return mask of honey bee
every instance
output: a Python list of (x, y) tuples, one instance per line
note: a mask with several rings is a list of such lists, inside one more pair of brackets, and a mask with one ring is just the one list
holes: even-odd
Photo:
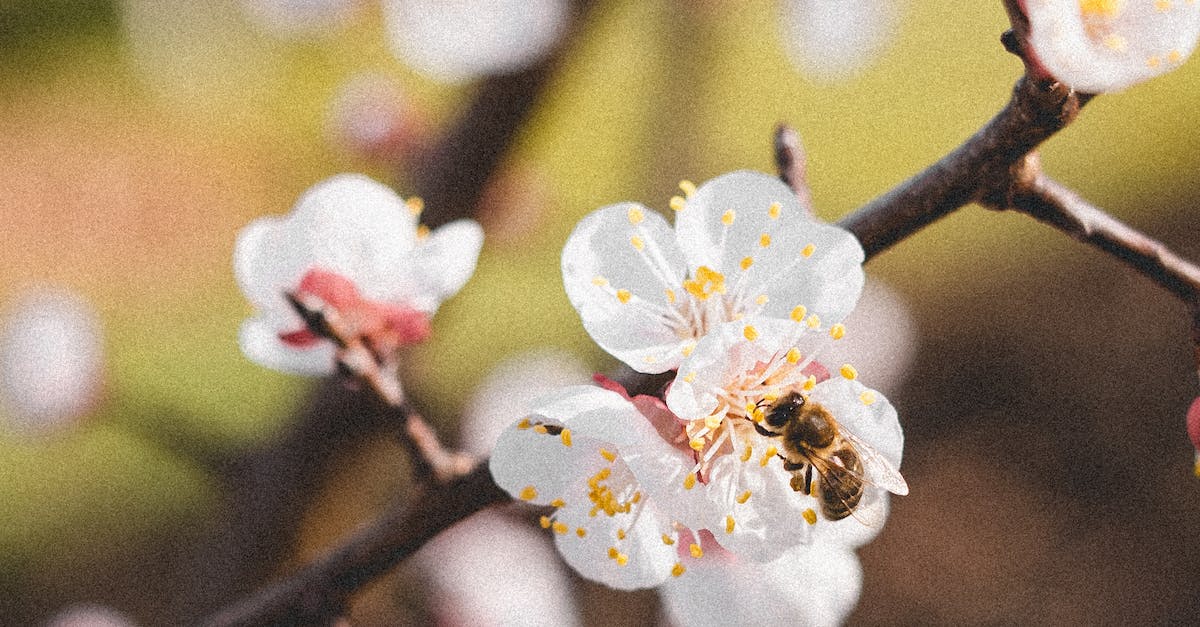
[(828, 410), (797, 392), (791, 392), (780, 397), (767, 407), (763, 424), (755, 423), (755, 428), (761, 435), (778, 439), (784, 452), (780, 454), (785, 469), (793, 474), (790, 484), (794, 491), (815, 496), (819, 503), (822, 515), (828, 520), (835, 521), (854, 515), (865, 494), (867, 485), (873, 485), (899, 495), (908, 494), (906, 481), (889, 461), (862, 440), (840, 426)]

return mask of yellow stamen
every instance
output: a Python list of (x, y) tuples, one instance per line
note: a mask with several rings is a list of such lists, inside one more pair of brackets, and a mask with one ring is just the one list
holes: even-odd
[(1102, 43), (1108, 48), (1116, 52), (1125, 52), (1128, 48), (1127, 40), (1123, 37), (1114, 33), (1105, 36)]
[(698, 559), (703, 557), (703, 551), (700, 545), (696, 543), (692, 543), (689, 547), (689, 551), (692, 557)]
[(778, 453), (778, 449), (772, 445), (765, 450), (763, 455), (759, 463), (760, 467), (764, 467), (768, 465), (769, 461)]
[(699, 300), (706, 300), (714, 294), (724, 294), (726, 291), (724, 275), (706, 266), (698, 266), (693, 279), (685, 280), (682, 285), (686, 291)]
[(798, 305), (791, 311), (790, 317), (793, 321), (799, 323), (803, 322), (806, 316), (807, 312), (806, 307), (802, 305)]
[(604, 448), (599, 449), (599, 453), (606, 461), (611, 462), (615, 461), (616, 457), (614, 453)]
[(665, 292), (666, 297), (669, 303), (675, 303), (676, 297), (674, 290), (667, 288)]
[(544, 529), (548, 529), (551, 525), (551, 521), (549, 517), (544, 515), (539, 518), (539, 522), (540, 526)]
[(628, 290), (624, 289), (620, 289), (616, 291), (616, 296), (619, 301), (623, 304), (628, 303), (631, 298), (631, 294)]
[(772, 202), (768, 209), (768, 214), (771, 219), (779, 219), (781, 212), (781, 204), (778, 202)]
[(736, 217), (736, 213), (731, 208), (722, 214), (721, 219), (722, 224), (728, 226), (732, 225)]
[(1147, 59), (1147, 66), (1151, 68), (1156, 68), (1160, 66), (1162, 62), (1161, 56), (1153, 55)]
[(533, 426), (534, 432), (545, 436), (548, 432), (547, 426), (540, 424)]
[(665, 545), (670, 546), (674, 545), (675, 540), (669, 536), (663, 533), (662, 537), (662, 541)]
[(789, 364), (794, 365), (798, 363), (802, 359), (802, 355), (797, 348), (793, 347), (794, 348), (789, 349), (786, 355), (786, 360)]
[(683, 210), (686, 206), (686, 201), (683, 197), (677, 196), (672, 196), (669, 202), (669, 206), (673, 211), (678, 212)]
[(686, 572), (686, 568), (680, 563), (676, 563), (673, 567), (670, 574), (674, 577), (679, 577)]
[(583, 527), (578, 527), (575, 531), (576, 535), (581, 538), (585, 537), (587, 532), (586, 529), (582, 528)]
[(868, 406), (873, 404), (877, 400), (874, 392), (868, 390), (861, 393), (859, 398), (862, 403), (863, 404)]
[(554, 499), (549, 505), (555, 508), (560, 508), (565, 506), (565, 502), (561, 499)]
[(755, 299), (755, 303), (760, 306), (765, 305), (769, 301), (769, 297), (765, 294), (761, 294)]
[(521, 430), (526, 430), (530, 428), (532, 424), (529, 418), (524, 418), (517, 424), (517, 428)]
[(626, 531), (623, 529), (618, 528), (617, 532), (617, 536), (619, 540), (624, 540), (626, 537)]
[(619, 554), (619, 550), (615, 547), (609, 547), (607, 553), (607, 554), (610, 559), (615, 559)]
[(644, 249), (645, 244), (641, 237), (637, 236), (633, 236), (629, 239), (631, 244), (635, 249), (640, 251)]
[(685, 382), (690, 383), (694, 382), (697, 376), (697, 372), (691, 371), (684, 376), (683, 379)]
[(753, 262), (753, 258), (749, 256), (742, 259), (739, 265), (743, 271), (748, 269), (752, 266)]
[(801, 250), (801, 255), (806, 258), (811, 257), (815, 252), (815, 244), (809, 243)]
[(752, 447), (749, 445), (747, 445), (744, 450), (740, 458), (742, 462), (748, 462), (752, 455)]
[(1167, 56), (1167, 60), (1171, 63), (1179, 63), (1182, 57), (1181, 53), (1177, 50), (1171, 50)]
[(1172, 5), (1171, 0), (1156, 0), (1155, 7), (1158, 11), (1162, 12), (1166, 12), (1170, 10)]
[(571, 433), (569, 429), (564, 428), (560, 433), (560, 437), (563, 444), (568, 447), (572, 446)]
[(626, 566), (629, 560), (629, 556), (623, 553), (619, 553), (615, 559), (619, 566)]
[(705, 444), (703, 439), (691, 439), (689, 442), (689, 447), (695, 451), (699, 451), (703, 450)]
[(725, 521), (725, 531), (727, 534), (731, 534), (735, 527), (735, 521), (732, 516), (727, 515)]
[(737, 497), (736, 500), (740, 505), (746, 503), (752, 494), (750, 490), (747, 490)]
[(597, 286), (602, 287), (608, 285), (608, 281), (605, 277), (597, 275), (592, 279), (592, 283)]
[(832, 325), (829, 331), (830, 336), (835, 340), (841, 340), (845, 335), (846, 329), (843, 323), (837, 323)]
[(713, 430), (717, 429), (721, 425), (722, 421), (722, 415), (711, 415), (705, 417), (704, 420), (705, 425), (708, 429)]
[(771, 242), (771, 238), (769, 234), (763, 232), (759, 239), (759, 246), (763, 248), (768, 248)]
[(425, 240), (431, 234), (431, 229), (426, 225), (422, 224), (417, 227), (416, 233), (416, 237), (418, 241)]
[(684, 480), (683, 485), (686, 490), (691, 490), (695, 486), (696, 482), (696, 475), (693, 473), (688, 473)]
[(638, 207), (631, 207), (627, 213), (627, 217), (630, 224), (635, 225), (641, 223), (644, 219), (644, 214)]
[(807, 326), (811, 329), (816, 329), (820, 327), (821, 322), (819, 317), (816, 313), (809, 316), (807, 322)]
[(745, 338), (750, 341), (753, 341), (757, 339), (759, 335), (756, 329), (750, 325), (746, 325), (743, 332)]
[(411, 197), (404, 202), (409, 211), (414, 216), (418, 216), (424, 211), (424, 200), (418, 197)]
[(801, 387), (806, 391), (811, 391), (815, 386), (817, 382), (815, 376), (810, 375), (804, 382)]
[(566, 534), (569, 528), (566, 524), (560, 521), (556, 521), (552, 523), (552, 528), (555, 533), (561, 534)]
[(843, 378), (847, 379), (852, 380), (856, 379), (858, 375), (857, 371), (852, 365), (848, 364), (844, 364), (839, 371)]
[(808, 524), (813, 525), (817, 522), (817, 517), (816, 512), (810, 508), (803, 511), (802, 515), (804, 519)]
[(688, 357), (694, 350), (696, 346), (696, 342), (692, 342), (681, 348), (681, 352), (684, 357)]
[(1120, 8), (1121, 0), (1079, 0), (1080, 11), (1083, 16), (1096, 17), (1110, 19), (1116, 16)]
[(696, 185), (689, 180), (685, 180), (680, 181), (678, 186), (684, 193), (688, 198), (692, 197), (696, 193), (697, 189)]
[(522, 489), (518, 495), (520, 499), (527, 501), (531, 501), (537, 498), (537, 491), (535, 487), (530, 484)]

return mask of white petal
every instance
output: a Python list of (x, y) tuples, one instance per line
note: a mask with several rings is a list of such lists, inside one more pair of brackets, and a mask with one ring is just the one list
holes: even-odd
[(460, 439), (464, 450), (479, 457), (487, 457), (502, 431), (521, 418), (530, 414), (535, 400), (563, 387), (586, 384), (589, 379), (589, 372), (578, 359), (567, 353), (552, 349), (542, 349), (517, 355), (498, 364), (471, 394), (463, 411), (463, 420)]
[(412, 557), (413, 561), (431, 579), (434, 610), (442, 624), (472, 624), (570, 626), (579, 624), (579, 613), (571, 595), (551, 592), (561, 588), (568, 579), (567, 573), (544, 535), (494, 510), (484, 510), (441, 533)]
[(0, 327), (0, 417), (14, 432), (36, 435), (64, 427), (81, 418), (94, 406), (101, 392), (104, 372), (103, 344), (98, 316), (86, 301), (71, 292), (56, 288), (41, 288), (21, 295), (8, 309)]
[[(918, 338), (914, 320), (907, 302), (902, 295), (881, 282), (874, 279), (867, 283), (858, 305), (845, 321), (847, 331), (844, 338), (831, 344), (831, 352), (823, 352), (821, 356), (828, 363), (851, 363), (863, 373), (875, 388), (887, 393), (897, 391), (905, 379), (915, 354)], [(831, 353), (837, 357), (837, 362), (829, 359)]]
[(562, 262), (565, 289), (572, 303), (579, 312), (586, 330), (601, 347), (639, 372), (660, 373), (677, 366), (682, 355), (681, 347), (692, 338), (678, 335), (671, 324), (673, 311), (668, 290), (683, 298), (682, 282), (686, 273), (683, 257), (677, 246), (671, 229), (659, 215), (636, 203), (623, 203), (602, 208), (586, 216), (575, 228), (564, 247)]
[(876, 59), (893, 40), (898, 23), (901, 3), (894, 0), (784, 0), (782, 4), (782, 31), (788, 54), (795, 65), (808, 76), (819, 81), (830, 82), (850, 78)]
[(861, 591), (862, 569), (853, 552), (837, 547), (801, 547), (787, 552), (773, 562), (766, 564), (697, 560), (683, 576), (667, 581), (660, 591), (666, 612), (673, 624), (683, 627), (726, 626), (734, 616), (738, 625), (837, 625), (844, 621), (856, 604)]
[(451, 83), (464, 81), (481, 75), (511, 73), (533, 63), (548, 53), (566, 25), (567, 7), (563, 0), (384, 0), (383, 9), (393, 49), (402, 60), (433, 79)]
[[(556, 519), (569, 527), (570, 531), (555, 536), (557, 546), (564, 559), (583, 576), (617, 589), (629, 590), (656, 586), (669, 577), (672, 567), (678, 561), (676, 547), (666, 545), (662, 540), (663, 534), (673, 534), (671, 520), (660, 516), (652, 501), (646, 501), (634, 519), (634, 514), (621, 514), (611, 517), (601, 514), (595, 517), (589, 516), (590, 502), (569, 502), (557, 512)], [(612, 546), (629, 558), (624, 566), (609, 557), (609, 551)], [(580, 538), (573, 530), (582, 527), (588, 531)], [(618, 539), (618, 529), (625, 532), (624, 540)], [(614, 476), (627, 471), (614, 470)]]
[(479, 224), (471, 220), (458, 220), (435, 229), (426, 240), (418, 243), (413, 253), (412, 269), (414, 290), (405, 295), (413, 308), (432, 313), (441, 302), (456, 294), (472, 275), (483, 243), (483, 232)]
[[(737, 171), (715, 178), (701, 186), (676, 218), (676, 233), (690, 269), (704, 265), (724, 273), (728, 291), (739, 290), (748, 301), (765, 295), (768, 299), (761, 315), (785, 319), (798, 304), (827, 324), (839, 322), (853, 309), (865, 280), (862, 265), (864, 254), (859, 243), (847, 230), (809, 218), (790, 189), (776, 177), (753, 171)], [(778, 217), (773, 219), (771, 207), (778, 202)], [(752, 262), (744, 269), (747, 258)]]
[(1118, 91), (1178, 67), (1192, 52), (1200, 35), (1200, 3), (1185, 0), (1099, 2), (1091, 11), (1084, 10), (1078, 0), (1025, 0), (1024, 7), (1030, 22), (1030, 42), (1037, 60), (1056, 78), (1079, 91), (1094, 93)]
[(256, 307), (263, 308), (280, 309), (289, 306), (282, 293), (297, 286), (299, 279), (308, 268), (310, 261), (295, 248), (284, 244), (283, 240), (288, 236), (287, 220), (276, 215), (256, 219), (239, 231), (235, 243), (233, 259), (235, 279), (245, 295)]
[(331, 341), (320, 341), (309, 348), (300, 349), (286, 345), (279, 338), (278, 334), (281, 329), (263, 316), (248, 318), (243, 322), (240, 332), (239, 340), (242, 351), (248, 358), (262, 366), (280, 371), (309, 376), (324, 376), (335, 373), (335, 348)]
[(898, 470), (902, 457), (904, 438), (895, 407), (881, 394), (868, 388), (857, 380), (850, 380), (835, 376), (816, 385), (809, 399), (827, 408), (835, 417), (840, 427), (852, 433), (886, 458)]

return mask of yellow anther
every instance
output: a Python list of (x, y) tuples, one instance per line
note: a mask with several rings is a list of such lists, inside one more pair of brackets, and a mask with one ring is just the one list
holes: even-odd
[(1122, 36), (1115, 34), (1109, 34), (1104, 38), (1102, 43), (1108, 48), (1116, 52), (1124, 53), (1128, 47), (1127, 40)]
[(619, 554), (618, 548), (614, 547), (608, 547), (607, 554), (610, 559), (616, 559)]
[(642, 493), (639, 491), (635, 491), (630, 500), (630, 503), (636, 504), (640, 501), (642, 497)]
[(832, 325), (829, 331), (830, 336), (835, 340), (841, 340), (845, 335), (846, 329), (843, 323), (837, 323)]
[(689, 447), (696, 451), (700, 451), (704, 449), (705, 444), (703, 439), (691, 439), (689, 442)]
[(430, 227), (426, 225), (422, 224), (417, 227), (416, 233), (416, 237), (418, 241), (425, 240), (430, 235), (431, 231)]
[(684, 376), (683, 379), (685, 382), (690, 383), (694, 382), (697, 376), (697, 372), (691, 371)]
[(544, 529), (548, 529), (551, 525), (551, 521), (549, 517), (544, 515), (539, 518), (539, 522), (540, 526)]
[(1172, 6), (1171, 0), (1156, 0), (1155, 7), (1158, 11), (1162, 12), (1166, 12), (1170, 10)]
[(624, 540), (626, 537), (626, 532), (624, 529), (618, 528), (617, 533), (617, 538), (620, 540)]
[(755, 298), (755, 303), (760, 306), (765, 305), (769, 301), (769, 297), (765, 294), (762, 294)]
[(686, 291), (699, 300), (706, 300), (714, 294), (724, 294), (726, 290), (724, 275), (706, 266), (698, 266), (693, 279), (685, 280), (682, 285)]
[(869, 406), (873, 404), (877, 400), (874, 392), (868, 390), (861, 393), (859, 397), (862, 404)]
[(690, 342), (681, 348), (681, 352), (684, 357), (690, 356), (694, 350), (696, 346), (696, 342)]
[(746, 325), (743, 330), (743, 334), (746, 339), (750, 341), (754, 341), (760, 336), (754, 326), (750, 325)]
[(669, 303), (675, 303), (676, 299), (676, 295), (674, 290), (667, 288), (665, 292), (666, 297)]
[(681, 191), (683, 191), (686, 196), (690, 198), (692, 196), (696, 193), (697, 189), (696, 185), (692, 181), (684, 179), (680, 181), (678, 185)]
[(760, 407), (756, 407), (750, 416), (753, 421), (757, 423), (761, 423), (765, 418), (765, 410)]
[(817, 314), (813, 314), (808, 317), (807, 326), (811, 329), (816, 329), (820, 327), (821, 323), (819, 316)]
[(630, 207), (627, 212), (627, 217), (630, 224), (635, 225), (641, 223), (644, 219), (644, 214), (638, 207)]
[(678, 212), (683, 210), (686, 206), (686, 201), (683, 197), (677, 196), (672, 196), (669, 202), (669, 207), (674, 211)]
[(686, 572), (686, 568), (682, 564), (677, 562), (672, 568), (671, 573), (672, 577), (679, 577)]
[(565, 428), (560, 432), (560, 437), (563, 444), (568, 447), (572, 446), (571, 431)]
[(797, 348), (793, 347), (786, 352), (786, 361), (792, 365), (796, 365), (802, 358), (802, 354)]
[(547, 434), (548, 430), (546, 426), (541, 424), (538, 424), (533, 427), (534, 432), (543, 435)]
[(816, 524), (817, 520), (817, 514), (813, 509), (809, 508), (802, 512), (802, 516), (807, 523), (811, 525)]
[(611, 468), (603, 468), (596, 473), (595, 477), (600, 481), (606, 480), (610, 477), (612, 472)]
[(638, 236), (633, 236), (629, 239), (631, 244), (635, 249), (640, 251), (644, 249), (645, 244), (642, 238)]
[(561, 499), (554, 499), (550, 504), (550, 506), (556, 508), (560, 508), (565, 506), (565, 501)]
[(774, 456), (778, 454), (778, 450), (774, 445), (768, 446), (759, 462), (759, 466), (763, 467), (767, 466), (769, 462)]
[(704, 420), (705, 425), (708, 429), (713, 430), (717, 429), (721, 425), (722, 421), (722, 415), (711, 415), (705, 417)]
[(735, 211), (731, 209), (724, 211), (721, 217), (721, 221), (724, 225), (728, 226), (732, 225), (735, 219), (736, 215)]
[(752, 455), (752, 447), (748, 444), (744, 449), (744, 450), (740, 458), (742, 462), (748, 462)]
[(1153, 55), (1147, 59), (1147, 66), (1151, 68), (1156, 68), (1160, 66), (1162, 62), (1161, 56)]
[(619, 566), (626, 566), (629, 560), (629, 556), (623, 553), (619, 553), (615, 559)]
[(752, 402), (748, 402), (745, 406), (745, 413), (748, 415), (752, 415), (758, 408), (757, 403)]
[(618, 300), (622, 303), (628, 303), (631, 298), (631, 294), (628, 290), (624, 289), (620, 289), (616, 291), (616, 296)]
[(753, 264), (753, 257), (747, 256), (742, 259), (739, 265), (742, 270), (748, 270)]
[(814, 244), (809, 243), (802, 249), (801, 254), (802, 256), (807, 258), (812, 256), (815, 252), (816, 248)]
[(750, 490), (746, 490), (736, 498), (737, 503), (742, 504), (746, 503), (752, 494)]
[(696, 477), (695, 473), (688, 473), (683, 482), (683, 486), (686, 490), (690, 490), (695, 487), (696, 481)]
[(552, 523), (552, 528), (554, 532), (561, 535), (567, 533), (569, 529), (567, 525), (560, 521), (556, 521)]
[(517, 424), (517, 428), (521, 430), (525, 430), (529, 429), (532, 425), (530, 418), (524, 418)]
[(649, 364), (657, 363), (658, 357), (654, 355), (647, 355), (643, 357), (643, 362)]
[(600, 448), (599, 453), (605, 460), (611, 463), (616, 460), (616, 455), (612, 452), (604, 448)]
[(576, 535), (581, 538), (585, 537), (587, 533), (586, 529), (582, 527), (577, 527), (575, 531)]
[(703, 557), (703, 551), (700, 545), (696, 543), (692, 543), (689, 547), (689, 551), (692, 557), (698, 559)]
[(791, 320), (795, 322), (799, 323), (803, 322), (806, 316), (807, 312), (807, 308), (802, 305), (798, 305), (791, 311), (790, 316)]
[(801, 387), (806, 391), (811, 391), (815, 386), (817, 382), (815, 376), (810, 375), (804, 382)]
[(857, 378), (858, 374), (856, 369), (852, 365), (848, 364), (843, 364), (839, 370), (842, 377), (846, 379), (853, 380)]
[(735, 521), (732, 516), (727, 515), (725, 519), (725, 531), (727, 534), (731, 534), (735, 527)]
[(424, 200), (418, 197), (411, 197), (404, 202), (411, 215), (417, 216), (421, 214), (424, 209)]
[(597, 275), (592, 279), (592, 283), (597, 286), (603, 287), (608, 285), (608, 281), (604, 276)]
[(1079, 0), (1080, 13), (1086, 17), (1099, 17), (1109, 19), (1114, 18), (1119, 11), (1122, 0)]
[(670, 546), (674, 545), (675, 540), (669, 536), (663, 533), (662, 537), (662, 541), (665, 545)]
[(781, 212), (781, 204), (778, 202), (772, 202), (768, 209), (768, 214), (771, 219), (779, 219)]
[(1167, 56), (1167, 60), (1171, 63), (1178, 63), (1181, 61), (1182, 57), (1181, 53), (1177, 50), (1171, 50)]
[(759, 239), (759, 246), (763, 248), (769, 247), (771, 242), (771, 238), (769, 234), (763, 232)]
[(522, 489), (518, 495), (520, 499), (527, 501), (531, 501), (537, 498), (537, 491), (535, 487), (530, 484)]

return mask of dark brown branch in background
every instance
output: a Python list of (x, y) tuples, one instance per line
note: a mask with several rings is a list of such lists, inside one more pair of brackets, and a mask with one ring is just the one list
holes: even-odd
[(353, 536), (332, 553), (273, 585), (214, 615), (201, 624), (209, 627), (317, 624), (342, 614), (347, 600), (366, 583), (388, 571), (444, 529), (489, 505), (507, 500), (508, 496), (494, 484), (486, 465), (481, 465), (472, 472), (447, 484), (428, 488), (425, 493), (416, 495), (411, 504), (393, 509)]
[(773, 142), (775, 163), (779, 177), (790, 187), (801, 203), (811, 216), (812, 212), (811, 194), (807, 179), (807, 157), (799, 134), (792, 128), (786, 124), (781, 123), (776, 128)]

